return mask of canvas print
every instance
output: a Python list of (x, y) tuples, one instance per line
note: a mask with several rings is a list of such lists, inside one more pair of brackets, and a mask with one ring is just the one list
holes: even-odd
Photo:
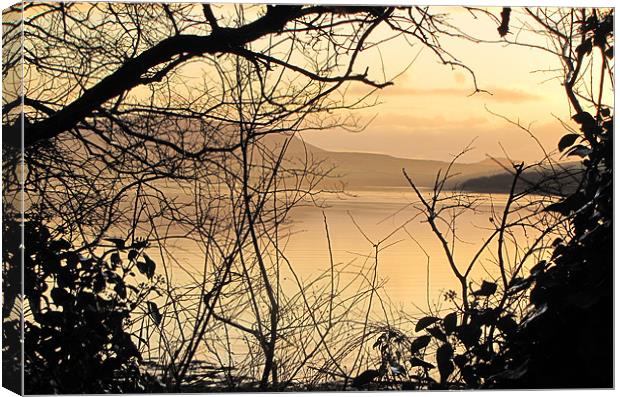
[(309, 4), (25, 1), (3, 10), (2, 193), (2, 386), (18, 394), (271, 392), (613, 388), (613, 243), (614, 9), (597, 7), (431, 6), (420, 4)]

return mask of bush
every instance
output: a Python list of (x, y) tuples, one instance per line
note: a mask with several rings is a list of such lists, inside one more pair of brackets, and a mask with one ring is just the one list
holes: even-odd
[[(31, 214), (25, 218), (23, 227), (25, 246), (23, 269), (24, 275), (25, 345), (24, 349), (25, 390), (26, 394), (136, 392), (145, 390), (153, 381), (140, 370), (141, 355), (128, 330), (130, 318), (138, 306), (148, 304), (149, 309), (155, 304), (147, 301), (148, 296), (157, 289), (158, 278), (154, 276), (155, 264), (144, 252), (146, 241), (136, 241), (125, 248), (123, 240), (109, 239), (115, 245), (98, 256), (84, 256), (75, 250), (70, 242), (61, 237), (54, 237), (38, 216)], [(3, 257), (5, 273), (9, 273), (20, 267), (20, 256), (15, 247), (6, 249)], [(10, 236), (21, 232), (17, 221), (6, 221), (4, 227), (5, 236)], [(136, 283), (138, 276), (145, 281)], [(138, 269), (140, 276), (133, 270)]]

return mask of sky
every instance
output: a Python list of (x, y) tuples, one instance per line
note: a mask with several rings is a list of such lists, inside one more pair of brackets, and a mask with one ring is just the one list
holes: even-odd
[[(476, 43), (460, 38), (444, 37), (440, 44), (474, 72), (478, 88), (487, 91), (474, 94), (474, 80), (467, 70), (443, 65), (436, 55), (419, 43), (410, 43), (402, 36), (363, 53), (360, 57), (356, 73), (362, 72), (368, 67), (370, 79), (377, 81), (393, 80), (394, 85), (376, 91), (370, 99), (378, 101), (378, 105), (356, 111), (355, 115), (362, 125), (369, 124), (363, 131), (353, 132), (342, 129), (304, 132), (303, 137), (308, 143), (333, 151), (381, 153), (399, 157), (425, 159), (450, 160), (472, 142), (473, 149), (460, 159), (467, 162), (481, 161), (489, 157), (508, 157), (517, 161), (536, 162), (545, 155), (529, 133), (505, 120), (504, 117), (526, 126), (547, 151), (553, 151), (566, 131), (560, 120), (570, 123), (571, 110), (558, 75), (559, 60), (553, 55), (537, 49), (497, 43)], [(453, 24), (475, 37), (498, 42), (497, 23), (480, 14), (476, 18), (462, 7), (432, 7), (430, 12), (446, 12)], [(518, 29), (519, 9), (513, 8), (510, 32), (507, 39), (528, 41), (543, 46), (548, 45), (541, 36), (532, 36)], [(194, 86), (189, 76), (202, 80), (202, 71), (190, 64), (185, 67), (193, 73), (180, 73), (186, 86)], [(348, 93), (353, 99), (369, 93), (369, 88), (357, 83), (350, 86)], [(501, 8), (490, 8), (490, 12), (499, 18)], [(380, 30), (376, 34), (377, 41), (389, 33)], [(147, 96), (151, 92), (144, 86), (135, 91), (143, 90)]]
[[(474, 140), (472, 151), (462, 157), (463, 161), (479, 161), (491, 156), (531, 162), (540, 160), (544, 154), (529, 134), (498, 116), (504, 116), (529, 128), (547, 150), (553, 150), (566, 131), (558, 119), (570, 121), (570, 108), (557, 72), (548, 72), (559, 67), (559, 61), (553, 56), (540, 50), (503, 44), (473, 43), (458, 38), (442, 42), (464, 64), (474, 71), (479, 89), (488, 90), (492, 95), (482, 92), (471, 95), (474, 91), (474, 82), (466, 70), (443, 65), (431, 51), (416, 43), (412, 46), (403, 40), (394, 41), (371, 54), (367, 53), (362, 62), (369, 66), (371, 77), (373, 72), (382, 69), (381, 58), (388, 77), (396, 75), (413, 62), (405, 72), (394, 80), (394, 85), (377, 91), (375, 96), (380, 103), (372, 108), (358, 111), (356, 115), (369, 124), (363, 132), (348, 132), (343, 129), (305, 133), (304, 140), (326, 150), (374, 152), (409, 158), (449, 160)], [(461, 8), (445, 8), (456, 26), (479, 37), (498, 41), (497, 25), (484, 17), (476, 19)], [(349, 91), (360, 93), (368, 91), (365, 87), (357, 85)], [(501, 8), (490, 10), (499, 17)], [(545, 44), (541, 38), (533, 38), (540, 44)], [(519, 32), (507, 36), (514, 40)], [(531, 39), (520, 33), (519, 39)]]

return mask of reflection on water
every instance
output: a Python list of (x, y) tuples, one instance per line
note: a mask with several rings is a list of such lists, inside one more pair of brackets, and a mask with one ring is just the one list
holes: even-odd
[[(378, 269), (379, 278), (385, 280), (384, 291), (394, 304), (413, 315), (417, 306), (427, 307), (427, 287), (431, 302), (441, 301), (441, 292), (457, 288), (458, 281), (450, 269), (441, 245), (420, 213), (412, 204), (416, 202), (413, 191), (402, 189), (387, 191), (360, 191), (350, 192), (355, 196), (342, 199), (326, 200), (326, 208), (308, 207), (297, 207), (290, 216), (294, 223), (291, 228), (292, 234), (286, 248), (287, 256), (300, 272), (309, 275), (329, 265), (329, 254), (322, 212), (323, 210), (328, 222), (334, 259), (335, 263), (347, 263), (352, 260), (363, 261), (369, 257), (375, 258), (373, 245), (379, 242)], [(484, 240), (489, 236), (492, 225), (489, 220), (493, 203), (496, 207), (507, 199), (504, 195), (484, 195), (476, 213), (466, 212), (459, 217), (455, 226), (461, 241), (454, 241), (455, 258), (461, 269), (465, 268)], [(480, 263), (472, 272), (472, 281), (487, 275), (487, 271), (493, 273), (492, 261), (495, 253), (491, 251), (482, 256)]]
[[(349, 191), (350, 195), (345, 197), (326, 197), (322, 207), (307, 205), (294, 208), (289, 215), (289, 223), (283, 231), (282, 245), (284, 253), (300, 278), (310, 280), (329, 269), (330, 259), (323, 214), (328, 222), (334, 264), (362, 265), (374, 262), (374, 244), (378, 242), (378, 278), (384, 281), (383, 292), (397, 308), (401, 308), (411, 315), (418, 313), (418, 308), (428, 308), (427, 296), (432, 306), (443, 301), (441, 294), (450, 289), (457, 289), (457, 279), (451, 271), (441, 245), (415, 205), (415, 194), (409, 189), (396, 188), (388, 190), (369, 190)], [(467, 266), (483, 242), (496, 228), (491, 220), (492, 213), (505, 204), (507, 197), (501, 194), (480, 194), (475, 197), (480, 200), (475, 211), (468, 211), (460, 215), (454, 225), (459, 238), (451, 241), (457, 264), (461, 270)], [(470, 276), (470, 280), (476, 282), (490, 275), (497, 275), (494, 259), (497, 254), (497, 244), (492, 244), (480, 257)], [(203, 259), (203, 252), (196, 246), (182, 245), (174, 248), (176, 260), (190, 265), (186, 270), (191, 273), (191, 263), (198, 273)], [(283, 288), (293, 285), (289, 275), (284, 268), (281, 274)], [(177, 282), (185, 277), (177, 277)]]

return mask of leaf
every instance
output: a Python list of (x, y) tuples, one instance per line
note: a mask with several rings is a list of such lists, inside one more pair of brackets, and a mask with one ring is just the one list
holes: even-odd
[(411, 357), (410, 360), (412, 367), (418, 367), (418, 366), (422, 367), (426, 369), (433, 369), (436, 367), (432, 364), (427, 362), (416, 357)]
[(530, 270), (530, 274), (534, 275), (534, 276), (538, 274), (539, 272), (544, 271), (545, 267), (547, 266), (547, 262), (544, 260), (542, 261), (540, 261), (537, 265), (533, 266)]
[(531, 322), (535, 320), (542, 315), (548, 310), (548, 307), (546, 303), (545, 303), (540, 306), (529, 312), (528, 313), (525, 317), (520, 326), (522, 328), (524, 328), (528, 326)]
[(572, 211), (576, 211), (583, 206), (586, 202), (584, 195), (578, 192), (569, 196), (562, 201), (549, 205), (545, 207), (544, 211), (551, 212), (558, 212), (564, 216), (568, 216)]
[(352, 383), (350, 384), (354, 387), (359, 387), (367, 385), (380, 375), (379, 371), (372, 369), (363, 372), (353, 379)]
[(56, 305), (65, 307), (64, 311), (68, 311), (67, 307), (71, 306), (74, 301), (73, 295), (68, 292), (63, 288), (55, 288), (51, 290), (50, 295), (53, 301)]
[(111, 242), (115, 245), (116, 249), (120, 249), (118, 250), (124, 249), (125, 242), (123, 239), (113, 238), (107, 238), (104, 240)]
[(483, 325), (491, 325), (495, 323), (497, 321), (498, 317), (498, 313), (497, 309), (494, 309), (486, 308), (476, 312), (475, 317), (476, 321)]
[(468, 325), (463, 325), (458, 328), (457, 334), (458, 338), (462, 341), (465, 346), (470, 347), (474, 346), (478, 342), (482, 332), (480, 328), (477, 324), (466, 324)]
[(497, 284), (491, 282), (485, 281), (484, 280), (481, 286), (481, 287), (478, 291), (474, 291), (472, 295), (481, 296), (488, 296), (492, 295), (496, 292), (497, 288)]
[(116, 283), (114, 287), (114, 291), (117, 293), (118, 297), (122, 299), (126, 299), (127, 297), (127, 292), (124, 283), (120, 282), (121, 283)]
[(445, 330), (448, 335), (453, 333), (456, 329), (457, 323), (457, 312), (452, 312), (454, 313), (450, 313), (444, 317), (443, 321), (443, 325)]
[(587, 39), (576, 47), (576, 51), (579, 56), (583, 56), (588, 54), (591, 53), (592, 49), (592, 41), (591, 39)]
[(59, 239), (53, 241), (49, 243), (49, 247), (51, 251), (59, 252), (62, 251), (67, 250), (71, 248), (71, 243), (64, 239)]
[(154, 275), (156, 266), (155, 262), (148, 257), (148, 255), (144, 254), (145, 261), (139, 261), (135, 264), (140, 272), (141, 273), (147, 276), (147, 278), (151, 279)]
[(146, 269), (146, 273), (145, 273), (149, 279), (153, 278), (155, 272), (156, 266), (155, 262), (148, 257), (148, 255), (144, 254), (145, 262), (147, 267)]
[(465, 354), (461, 354), (459, 355), (455, 355), (453, 358), (454, 363), (460, 368), (461, 368), (467, 364), (468, 360), (466, 355)]
[(509, 31), (509, 27), (510, 19), (511, 8), (509, 7), (504, 7), (501, 13), (501, 18), (502, 18), (500, 26), (497, 29), (500, 36), (503, 37), (507, 35)]
[(426, 328), (431, 325), (440, 320), (438, 317), (431, 316), (427, 316), (422, 318), (417, 322), (415, 329), (416, 332), (419, 332), (421, 330)]
[(447, 341), (446, 335), (442, 332), (440, 328), (436, 327), (430, 327), (432, 328), (428, 328), (427, 330), (431, 335), (437, 339), (442, 341), (445, 342)]
[(592, 115), (587, 112), (581, 112), (576, 114), (572, 117), (574, 121), (578, 123), (579, 124), (584, 125), (595, 124), (595, 121)]
[(150, 301), (147, 302), (149, 316), (152, 318), (156, 325), (160, 325), (162, 320), (162, 316), (159, 311), (158, 307), (154, 302)]
[(136, 266), (141, 274), (145, 274), (146, 276), (148, 269), (147, 271), (148, 267), (146, 263), (147, 262), (139, 261), (136, 264)]
[(437, 363), (440, 374), (441, 383), (444, 383), (452, 373), (454, 370), (454, 365), (452, 361), (453, 351), (453, 347), (449, 344), (444, 344), (437, 349), (436, 356)]
[(138, 257), (138, 251), (134, 249), (133, 249), (129, 251), (128, 256), (128, 260), (131, 261)]
[(533, 280), (531, 277), (525, 278), (525, 279), (521, 277), (517, 277), (515, 278), (514, 278), (507, 292), (510, 296), (526, 289), (532, 284)]
[(591, 153), (591, 150), (587, 147), (583, 145), (576, 145), (567, 152), (566, 152), (565, 156), (567, 157), (572, 156), (577, 156), (581, 158), (583, 158), (587, 156)]
[(604, 117), (609, 117), (611, 113), (609, 108), (601, 108), (600, 110), (600, 114)]
[(106, 282), (104, 277), (101, 273), (97, 273), (94, 278), (93, 288), (93, 292), (97, 294), (97, 293), (101, 292), (105, 289), (106, 285)]
[(427, 346), (431, 340), (431, 336), (429, 335), (424, 335), (415, 339), (411, 344), (411, 353), (412, 355), (416, 353)]
[(112, 264), (112, 265), (116, 266), (120, 265), (121, 261), (120, 254), (119, 256), (118, 252), (115, 252), (111, 255), (110, 260)]
[(575, 142), (580, 136), (579, 134), (571, 133), (564, 135), (560, 140), (558, 144), (558, 149), (561, 153), (562, 152), (566, 149), (574, 144)]
[(513, 334), (517, 331), (518, 325), (514, 319), (510, 316), (504, 316), (499, 319), (497, 324), (497, 328), (504, 333), (509, 335)]

